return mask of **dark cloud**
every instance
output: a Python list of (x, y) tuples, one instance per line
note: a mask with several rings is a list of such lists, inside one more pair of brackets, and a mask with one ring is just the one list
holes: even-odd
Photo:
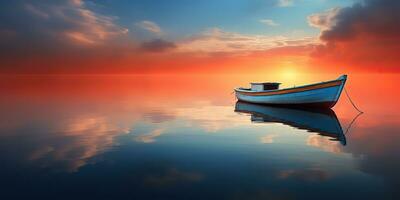
[(154, 40), (150, 40), (152, 41), (145, 42), (141, 44), (140, 49), (149, 52), (163, 52), (172, 49), (176, 48), (176, 46), (174, 43), (167, 41), (166, 41), (162, 39), (156, 39)]
[(399, 38), (400, 30), (400, 1), (394, 0), (366, 0), (360, 3), (357, 3), (351, 7), (340, 9), (334, 18), (334, 23), (331, 28), (322, 32), (321, 39), (325, 41), (333, 41), (348, 40), (363, 34), (375, 37), (392, 37)]
[(360, 66), (360, 68), (383, 70), (397, 70), (399, 62), (398, 55), (400, 48), (400, 1), (394, 0), (366, 0), (354, 4), (353, 6), (339, 9), (332, 9), (326, 12), (312, 15), (308, 18), (310, 25), (320, 28), (321, 32), (320, 38), (325, 44), (317, 47), (314, 53), (314, 58), (342, 65)]

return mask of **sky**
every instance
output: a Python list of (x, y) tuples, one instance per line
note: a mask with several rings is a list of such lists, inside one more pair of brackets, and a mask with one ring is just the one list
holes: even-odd
[(238, 74), (245, 73), (266, 73), (288, 71), (305, 72), (332, 72), (337, 73), (368, 72), (399, 73), (400, 31), (400, 1), (391, 0), (217, 0), (192, 1), (188, 0), (94, 0), (90, 1), (78, 0), (44, 0), (40, 1), (16, 0), (14, 1), (0, 1), (0, 73), (11, 74), (168, 74), (194, 73), (215, 74), (224, 73)]

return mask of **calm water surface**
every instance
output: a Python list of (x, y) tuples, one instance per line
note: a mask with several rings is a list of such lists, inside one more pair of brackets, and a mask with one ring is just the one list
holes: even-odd
[[(400, 95), (397, 88), (400, 82), (400, 75), (350, 75), (347, 87), (353, 99), (365, 113), (359, 116), (343, 94), (338, 104), (333, 111), (312, 111), (267, 107), (236, 102), (231, 92), (233, 87), (255, 80), (268, 80), (268, 77), (204, 76), (177, 77), (173, 76), (2, 76), (0, 82), (0, 199), (24, 199), (28, 198), (51, 199), (252, 199), (400, 199), (400, 171), (400, 120), (399, 107)], [(287, 86), (335, 78), (339, 75), (311, 75), (288, 80)]]

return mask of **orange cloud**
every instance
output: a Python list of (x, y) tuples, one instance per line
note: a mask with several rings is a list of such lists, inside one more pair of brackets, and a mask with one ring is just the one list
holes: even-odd
[(300, 38), (295, 39), (284, 36), (277, 36), (255, 35), (248, 35), (231, 32), (226, 32), (221, 29), (217, 28), (213, 28), (194, 36), (190, 38), (179, 42), (178, 45), (177, 51), (182, 52), (202, 52), (211, 53), (224, 52), (239, 53), (243, 54), (259, 51), (264, 51), (275, 48), (291, 46), (304, 46), (317, 43), (316, 42), (315, 38), (310, 37)]
[(310, 135), (307, 139), (306, 144), (310, 146), (316, 147), (328, 152), (333, 153), (341, 153), (342, 151), (340, 144), (336, 141), (334, 141), (331, 139), (330, 138), (317, 135)]
[(307, 19), (310, 26), (318, 28), (324, 31), (331, 29), (335, 24), (336, 26), (336, 18), (341, 9), (337, 7), (336, 8), (330, 9), (324, 12), (310, 15)]
[[(58, 40), (57, 37), (61, 38), (70, 39), (79, 43), (80, 42), (93, 44), (105, 41), (115, 36), (119, 36), (127, 33), (128, 29), (119, 26), (114, 23), (116, 17), (102, 15), (94, 12), (87, 8), (84, 2), (79, 0), (70, 0), (60, 3), (56, 3), (42, 4), (38, 3), (34, 4), (28, 3), (24, 4), (25, 9), (31, 14), (40, 18), (36, 20), (31, 20), (34, 26), (37, 23), (46, 24), (50, 19), (54, 23), (60, 24), (60, 26), (49, 27), (51, 34), (55, 37), (54, 39)], [(36, 29), (37, 33), (48, 31), (50, 31), (45, 29)], [(57, 42), (66, 42), (62, 39)], [(34, 27), (40, 28), (40, 26), (36, 26)]]
[(162, 135), (164, 131), (164, 129), (163, 129), (159, 128), (161, 129), (156, 129), (147, 134), (139, 135), (136, 137), (135, 136), (135, 141), (146, 143), (151, 143), (155, 142), (155, 138), (156, 138)]
[(266, 144), (273, 143), (275, 138), (279, 135), (275, 134), (269, 134), (267, 135), (266, 135), (260, 138), (261, 143)]

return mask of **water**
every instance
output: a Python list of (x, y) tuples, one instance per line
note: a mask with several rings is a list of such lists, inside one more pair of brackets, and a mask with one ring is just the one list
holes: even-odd
[[(400, 150), (398, 146), (400, 139), (399, 95), (396, 89), (400, 82), (399, 75), (350, 75), (347, 87), (353, 99), (365, 113), (359, 116), (343, 94), (333, 112), (321, 112), (264, 107), (237, 103), (231, 93), (233, 87), (246, 84), (251, 81), (265, 79), (265, 77), (251, 76), (92, 76), (3, 76), (0, 82), (1, 95), (0, 100), (0, 199), (38, 198), (43, 199), (115, 199), (119, 198), (138, 199), (348, 199), (398, 199), (400, 195), (398, 188), (400, 184)], [(336, 75), (305, 75), (285, 81), (288, 86), (336, 78)]]

